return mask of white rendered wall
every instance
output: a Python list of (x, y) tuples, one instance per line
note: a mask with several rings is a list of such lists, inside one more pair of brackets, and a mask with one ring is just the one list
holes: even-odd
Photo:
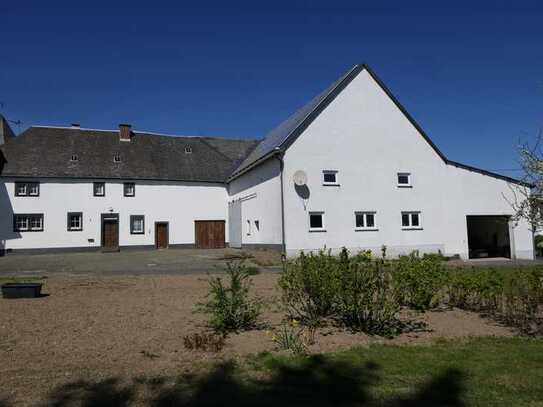
[[(136, 190), (135, 197), (124, 197), (123, 192), (123, 182), (106, 181), (106, 197), (93, 197), (93, 183), (85, 180), (74, 181), (62, 180), (40, 180), (40, 197), (14, 197), (14, 184), (12, 180), (3, 179), (0, 183), (0, 239), (7, 249), (61, 248), (101, 246), (101, 213), (119, 213), (119, 246), (144, 245), (154, 245), (155, 239), (154, 222), (169, 222), (169, 244), (195, 244), (194, 220), (227, 220), (227, 193), (224, 185), (199, 183), (160, 182), (136, 182)], [(44, 232), (13, 232), (13, 213), (44, 213)], [(83, 212), (83, 231), (67, 231), (67, 212)], [(130, 235), (130, 215), (145, 215), (145, 235)]]
[[(280, 245), (282, 241), (282, 235), (280, 177), (280, 162), (276, 159), (271, 159), (234, 180), (229, 185), (229, 201), (241, 200), (242, 225), (242, 244)], [(260, 229), (256, 230), (255, 220), (259, 221)], [(248, 234), (248, 222), (250, 222), (251, 230)]]
[[(295, 255), (301, 250), (317, 250), (325, 246), (336, 251), (344, 246), (354, 251), (369, 249), (379, 252), (382, 245), (387, 245), (389, 255), (408, 253), (415, 249), (425, 252), (441, 251), (445, 254), (457, 254), (468, 257), (466, 215), (478, 214), (511, 215), (511, 210), (501, 194), (511, 194), (507, 182), (447, 165), (443, 161), (365, 70), (364, 70), (337, 97), (287, 150), (284, 157), (284, 184), (286, 247), (288, 255)], [(514, 246), (518, 257), (532, 257), (531, 235), (524, 224), (514, 230)], [(377, 231), (355, 231), (354, 211), (375, 211)], [(401, 211), (420, 211), (422, 230), (401, 230)], [(300, 198), (294, 189), (293, 173), (303, 169), (308, 175), (309, 198), (305, 200)], [(309, 232), (308, 211), (325, 211), (325, 232)], [(339, 186), (322, 186), (322, 170), (337, 170)], [(397, 172), (408, 172), (412, 174), (412, 188), (397, 188)]]

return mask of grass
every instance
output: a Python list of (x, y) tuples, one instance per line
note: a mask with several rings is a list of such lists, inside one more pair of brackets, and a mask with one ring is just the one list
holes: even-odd
[[(346, 397), (347, 405), (364, 401), (370, 405), (457, 405), (480, 406), (543, 405), (543, 340), (523, 338), (486, 338), (461, 341), (438, 341), (428, 346), (398, 346), (374, 345), (367, 348), (359, 348), (312, 358), (281, 356), (263, 354), (248, 361), (247, 370), (267, 374), (272, 383), (289, 371), (291, 377), (299, 376), (302, 385), (308, 385), (318, 393), (317, 388), (330, 386), (341, 390), (340, 399)], [(330, 376), (332, 372), (339, 376), (337, 380)], [(312, 384), (307, 382), (311, 377), (315, 377)], [(258, 388), (263, 385), (254, 383)]]

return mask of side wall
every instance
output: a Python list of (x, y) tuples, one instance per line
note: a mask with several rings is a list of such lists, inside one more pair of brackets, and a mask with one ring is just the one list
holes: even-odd
[(241, 200), (241, 214), (242, 246), (260, 246), (280, 249), (282, 242), (281, 197), (280, 172), (280, 162), (276, 159), (271, 159), (232, 181), (229, 185), (229, 202)]
[[(337, 251), (344, 246), (354, 251), (370, 249), (380, 254), (381, 245), (386, 245), (390, 256), (407, 253), (415, 249), (421, 252), (441, 252), (449, 255), (458, 254), (465, 258), (468, 254), (466, 220), (466, 215), (478, 214), (509, 215), (512, 211), (501, 194), (511, 194), (508, 184), (504, 181), (447, 165), (367, 72), (363, 71), (352, 81), (287, 150), (284, 157), (284, 187), (286, 246), (288, 255), (296, 255), (301, 250), (318, 250), (324, 247)], [(524, 224), (514, 228), (515, 255), (520, 258), (531, 257), (531, 236)], [(355, 211), (375, 211), (376, 230), (355, 231)], [(402, 225), (402, 211), (420, 211), (421, 227), (416, 230), (403, 230)], [(311, 211), (324, 211), (324, 231), (309, 232), (309, 215)], [(294, 189), (293, 174), (298, 170), (304, 170), (308, 176), (307, 191), (300, 193)], [(322, 176), (323, 170), (337, 170), (339, 186), (324, 186)], [(412, 188), (398, 188), (397, 173), (411, 173)]]
[[(169, 245), (192, 245), (196, 242), (194, 220), (227, 220), (227, 193), (224, 185), (215, 184), (167, 182), (136, 182), (136, 190), (135, 197), (125, 197), (123, 193), (123, 182), (106, 181), (106, 197), (93, 197), (93, 183), (86, 180), (40, 180), (40, 197), (17, 197), (14, 193), (14, 183), (12, 179), (2, 178), (0, 184), (0, 241), (6, 249), (79, 248), (101, 247), (101, 213), (119, 213), (119, 246), (153, 246), (155, 242), (154, 222), (169, 222)], [(13, 213), (44, 213), (44, 232), (13, 232)], [(67, 212), (83, 212), (83, 231), (67, 231)], [(141, 235), (130, 234), (130, 215), (145, 215), (145, 233)], [(228, 243), (228, 233), (226, 229), (226, 240)]]

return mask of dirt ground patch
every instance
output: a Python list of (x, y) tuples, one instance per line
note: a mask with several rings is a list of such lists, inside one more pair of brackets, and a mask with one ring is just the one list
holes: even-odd
[[(274, 344), (265, 329), (228, 336), (224, 350), (215, 354), (185, 350), (182, 336), (205, 329), (205, 318), (194, 311), (194, 305), (204, 298), (207, 287), (206, 276), (185, 275), (181, 276), (94, 277), (71, 277), (55, 276), (47, 279), (44, 291), (48, 296), (37, 299), (0, 300), (0, 401), (4, 396), (18, 404), (31, 404), (40, 400), (57, 385), (81, 379), (91, 380), (114, 376), (125, 377), (173, 375), (195, 370), (209, 362), (242, 357), (248, 354), (274, 350)], [(409, 315), (428, 324), (422, 332), (412, 332), (390, 340), (328, 328), (317, 332), (315, 345), (311, 347), (311, 352), (323, 352), (378, 342), (391, 343), (427, 343), (438, 337), (451, 338), (475, 336), (513, 336), (513, 331), (480, 317), (476, 314), (457, 310)], [(269, 331), (281, 324), (283, 315), (274, 302), (277, 295), (275, 285), (278, 275), (273, 273), (263, 273), (254, 277), (254, 288), (257, 295), (269, 304), (262, 318)]]

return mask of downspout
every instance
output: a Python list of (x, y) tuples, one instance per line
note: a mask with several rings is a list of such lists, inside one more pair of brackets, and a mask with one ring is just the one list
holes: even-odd
[(284, 191), (283, 172), (284, 166), (283, 155), (285, 154), (277, 149), (280, 152), (276, 156), (279, 162), (280, 168), (280, 172), (281, 206), (281, 215), (282, 237), (282, 242), (281, 244), (283, 268), (285, 267), (286, 253), (285, 227), (284, 199)]

